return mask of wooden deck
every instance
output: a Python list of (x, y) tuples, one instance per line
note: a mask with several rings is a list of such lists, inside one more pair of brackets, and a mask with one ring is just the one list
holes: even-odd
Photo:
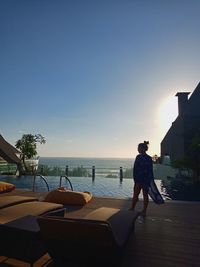
[[(152, 202), (150, 202), (147, 216), (145, 220), (138, 218), (135, 225), (135, 232), (131, 235), (125, 252), (125, 256), (122, 262), (122, 267), (182, 267), (191, 267), (200, 266), (200, 203), (194, 203), (169, 201), (164, 204), (165, 205), (158, 206)], [(128, 209), (130, 206), (130, 200), (109, 198), (95, 198), (84, 207), (73, 211), (69, 209), (67, 210), (66, 217), (80, 217), (99, 207), (112, 207), (124, 209)], [(0, 256), (0, 266), (16, 266), (23, 267), (30, 266), (29, 264)], [(51, 266), (53, 265), (48, 262), (49, 258), (48, 253), (34, 264), (34, 267)], [(141, 209), (142, 202), (138, 202), (137, 209)], [(122, 227), (126, 227), (126, 225), (122, 225)], [(67, 265), (68, 267), (72, 267), (71, 265)]]

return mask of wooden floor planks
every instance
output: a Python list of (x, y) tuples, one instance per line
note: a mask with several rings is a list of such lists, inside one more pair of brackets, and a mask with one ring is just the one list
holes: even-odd
[[(163, 205), (159, 206), (150, 201), (148, 212), (147, 216), (145, 220), (138, 218), (135, 224), (135, 232), (130, 237), (122, 263), (122, 267), (172, 267), (195, 267), (200, 266), (200, 203), (192, 203), (171, 201), (167, 202)], [(76, 209), (67, 209), (66, 217), (80, 217), (101, 206), (127, 209), (130, 207), (130, 200), (126, 199), (102, 198), (98, 198), (94, 197), (92, 201), (82, 208)], [(0, 256), (0, 266), (7, 266), (26, 267), (30, 266), (29, 264)], [(34, 264), (34, 267), (53, 266), (48, 262), (49, 258), (48, 253)], [(136, 209), (142, 209), (142, 203), (140, 200)], [(30, 191), (27, 195), (31, 195)], [(122, 225), (122, 227), (126, 227), (126, 225)]]

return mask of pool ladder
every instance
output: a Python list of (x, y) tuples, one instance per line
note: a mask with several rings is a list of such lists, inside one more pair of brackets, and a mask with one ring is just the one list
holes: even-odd
[[(40, 174), (34, 174), (33, 178), (33, 182), (32, 191), (35, 192), (35, 187), (36, 177), (40, 177), (45, 183), (48, 191), (50, 191), (49, 188), (49, 186), (46, 179)], [(61, 176), (60, 177), (59, 187), (61, 187), (63, 177), (64, 179), (65, 177), (65, 179), (69, 184), (72, 191), (73, 191), (73, 187), (71, 182), (69, 178), (65, 175)]]
[(36, 177), (40, 177), (45, 183), (47, 187), (47, 190), (50, 191), (49, 188), (49, 186), (46, 179), (44, 178), (45, 177), (40, 174), (34, 174), (33, 178), (33, 182), (32, 191), (35, 192), (35, 185)]
[(73, 187), (71, 182), (69, 178), (65, 175), (61, 176), (60, 175), (60, 180), (59, 187), (61, 187), (63, 177), (64, 179), (65, 177), (65, 179), (69, 184), (72, 191), (73, 191)]

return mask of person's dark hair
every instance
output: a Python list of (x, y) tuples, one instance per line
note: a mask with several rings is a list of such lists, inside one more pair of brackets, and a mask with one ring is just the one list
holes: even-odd
[(138, 147), (139, 147), (145, 150), (146, 152), (148, 149), (149, 141), (144, 141), (144, 142), (139, 144)]

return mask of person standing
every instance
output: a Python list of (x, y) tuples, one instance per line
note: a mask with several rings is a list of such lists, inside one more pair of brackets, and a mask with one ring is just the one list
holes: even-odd
[(138, 146), (138, 150), (139, 154), (137, 155), (134, 163), (133, 172), (134, 185), (133, 192), (132, 204), (130, 210), (134, 210), (138, 200), (138, 197), (142, 189), (143, 197), (143, 208), (141, 212), (140, 213), (141, 216), (145, 217), (149, 201), (149, 194), (154, 201), (155, 203), (160, 204), (164, 203), (164, 202), (156, 186), (154, 181), (153, 166), (153, 162), (151, 156), (150, 156), (146, 153), (148, 149), (149, 142), (147, 141), (143, 141), (145, 142), (139, 144)]
[(138, 197), (142, 189), (143, 197), (143, 209), (141, 213), (141, 215), (145, 216), (148, 205), (149, 200), (148, 193), (148, 189), (150, 185), (150, 183), (153, 178), (153, 166), (152, 159), (146, 152), (148, 149), (149, 142), (148, 141), (144, 141), (144, 142), (139, 144), (138, 146), (138, 150), (139, 154), (137, 155), (134, 163), (133, 172), (134, 186), (133, 190), (133, 194), (131, 210), (134, 210), (138, 200)]

